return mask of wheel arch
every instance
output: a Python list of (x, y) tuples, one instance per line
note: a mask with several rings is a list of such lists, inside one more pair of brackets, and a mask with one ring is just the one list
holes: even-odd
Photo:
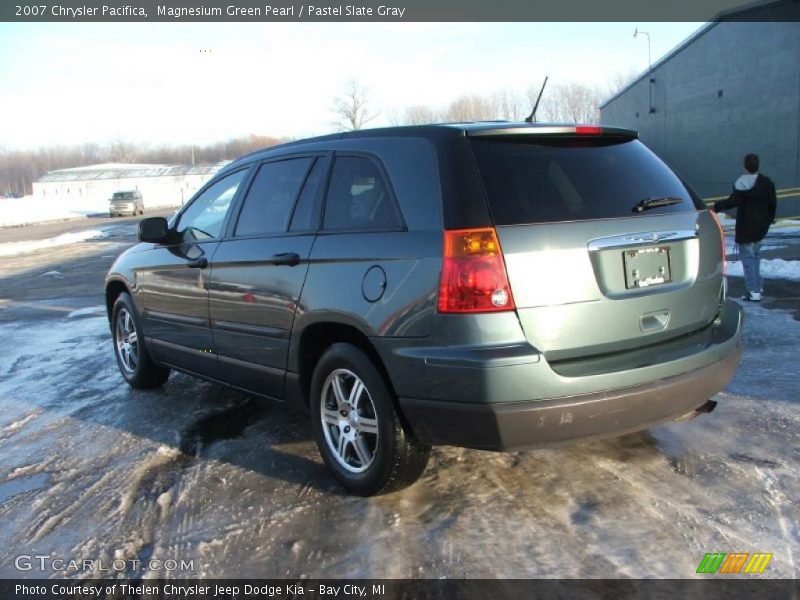
[(105, 292), (105, 296), (107, 315), (110, 323), (114, 304), (121, 293), (125, 292), (130, 294), (130, 291), (128, 287), (122, 280), (116, 279), (111, 279), (106, 283)]
[(334, 344), (339, 343), (348, 343), (361, 350), (371, 360), (383, 377), (396, 403), (396, 394), (389, 374), (376, 348), (365, 333), (355, 325), (336, 321), (318, 321), (307, 326), (299, 333), (296, 350), (294, 352), (300, 388), (306, 409), (309, 405), (311, 380), (315, 366), (324, 352)]

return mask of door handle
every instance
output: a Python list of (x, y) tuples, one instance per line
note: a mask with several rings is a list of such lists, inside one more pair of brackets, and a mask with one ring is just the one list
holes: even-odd
[(190, 261), (188, 263), (189, 268), (194, 268), (205, 269), (208, 265), (208, 261), (205, 257), (201, 257)]
[(296, 253), (280, 253), (272, 256), (268, 261), (270, 263), (276, 265), (297, 266), (300, 262), (300, 256)]

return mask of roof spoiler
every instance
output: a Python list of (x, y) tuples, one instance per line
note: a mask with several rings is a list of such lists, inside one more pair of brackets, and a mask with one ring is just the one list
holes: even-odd
[(573, 136), (605, 136), (622, 137), (632, 139), (638, 139), (638, 131), (623, 128), (592, 125), (560, 125), (514, 124), (514, 126), (469, 130), (465, 133), (470, 137), (496, 137), (520, 135)]

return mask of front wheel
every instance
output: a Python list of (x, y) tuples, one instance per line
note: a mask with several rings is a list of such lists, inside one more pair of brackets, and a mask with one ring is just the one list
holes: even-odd
[(421, 476), (428, 462), (431, 447), (421, 443), (403, 427), (396, 411), (392, 395), (383, 377), (370, 359), (359, 349), (349, 344), (338, 343), (331, 346), (320, 359), (314, 371), (311, 386), (311, 411), (318, 448), (326, 465), (340, 484), (350, 492), (364, 496), (388, 493), (411, 485)]
[(138, 317), (134, 304), (129, 294), (123, 292), (116, 299), (112, 313), (112, 331), (115, 354), (120, 372), (129, 384), (135, 389), (148, 389), (162, 385), (169, 377), (169, 369), (156, 365), (150, 356), (140, 332)]

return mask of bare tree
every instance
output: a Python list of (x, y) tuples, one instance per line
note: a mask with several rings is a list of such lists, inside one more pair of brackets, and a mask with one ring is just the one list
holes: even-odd
[(106, 152), (108, 158), (111, 162), (124, 163), (130, 163), (137, 160), (138, 151), (135, 145), (121, 138), (116, 138), (107, 145)]
[(421, 125), (435, 123), (441, 120), (438, 112), (430, 107), (423, 105), (416, 105), (407, 107), (395, 115), (392, 120), (397, 125)]
[(502, 119), (512, 121), (521, 121), (530, 111), (527, 99), (509, 90), (502, 90), (493, 94), (490, 100), (494, 107), (494, 119)]
[(346, 130), (360, 130), (370, 121), (374, 119), (378, 113), (371, 110), (368, 106), (369, 101), (368, 90), (355, 80), (351, 80), (346, 86), (343, 94), (334, 99), (332, 111), (337, 115), (337, 119), (334, 124), (341, 129)]
[(492, 120), (497, 118), (497, 110), (490, 98), (473, 94), (459, 96), (446, 108), (443, 114), (444, 121), (465, 122)]
[(622, 90), (632, 82), (636, 77), (637, 71), (631, 68), (624, 71), (619, 71), (612, 75), (606, 85), (602, 89), (602, 102), (604, 102)]
[[(603, 96), (599, 87), (572, 82), (560, 82), (547, 87), (544, 92), (540, 106), (540, 117), (544, 120), (561, 123), (594, 123), (599, 122), (599, 105)], [(530, 88), (529, 94), (533, 99), (538, 93), (538, 89)]]

